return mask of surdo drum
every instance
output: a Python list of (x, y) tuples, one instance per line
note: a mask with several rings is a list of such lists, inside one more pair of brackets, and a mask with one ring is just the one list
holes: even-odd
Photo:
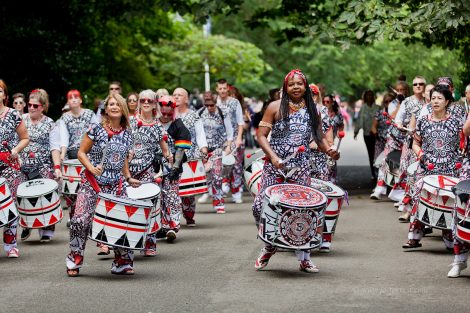
[(388, 154), (385, 160), (387, 165), (386, 168), (384, 175), (385, 175), (385, 184), (390, 187), (393, 187), (396, 182), (398, 182), (400, 173), (399, 174), (400, 163), (401, 151), (399, 150), (394, 150)]
[(99, 193), (93, 220), (90, 239), (115, 247), (139, 250), (144, 249), (153, 205), (150, 201), (144, 201), (118, 197), (113, 195), (103, 193)]
[(465, 242), (470, 243), (470, 192), (470, 180), (463, 180), (454, 186), (452, 189), (456, 197), (455, 200), (454, 223), (454, 230), (456, 237)]
[(259, 193), (259, 189), (261, 181), (261, 177), (263, 172), (264, 165), (264, 161), (260, 158), (250, 163), (244, 170), (244, 181), (247, 188), (253, 196), (255, 196)]
[(11, 192), (8, 185), (6, 180), (4, 177), (0, 177), (0, 228), (7, 224), (15, 220), (18, 216), (18, 214), (14, 199), (12, 197)]
[(417, 161), (408, 166), (407, 171), (407, 177), (408, 181), (407, 182), (410, 187), (414, 186), (416, 174), (418, 170), (419, 164), (421, 162)]
[(453, 177), (441, 175), (429, 175), (423, 178), (423, 185), (420, 194), (417, 212), (417, 219), (426, 225), (428, 225), (434, 228), (451, 230), (452, 221), (452, 213), (454, 209), (455, 200), (455, 196), (451, 189), (459, 182), (459, 179)]
[(183, 163), (183, 172), (180, 180), (179, 187), (179, 195), (182, 197), (193, 196), (206, 193), (208, 192), (207, 180), (204, 165), (202, 160), (192, 160), (187, 162)]
[(152, 209), (150, 215), (150, 220), (148, 229), (147, 233), (150, 234), (156, 233), (157, 231), (161, 229), (161, 203), (160, 198), (161, 191), (160, 187), (156, 184), (152, 183), (146, 183), (136, 188), (130, 187), (132, 186), (127, 186), (126, 190), (129, 198), (136, 200), (147, 201), (153, 204)]
[(236, 162), (236, 160), (233, 154), (230, 154), (226, 155), (222, 155), (222, 177), (225, 178), (229, 178), (231, 173), (232, 169)]
[(79, 185), (81, 181), (81, 174), (85, 168), (78, 159), (67, 160), (63, 161), (63, 182), (61, 186), (61, 193), (71, 195), (76, 195), (78, 191)]
[(316, 179), (312, 179), (311, 183), (311, 187), (320, 191), (325, 194), (328, 199), (327, 202), (327, 206), (325, 212), (325, 221), (323, 230), (323, 234), (329, 234), (333, 235), (338, 221), (340, 212), (346, 195), (345, 191), (339, 187), (329, 182)]
[(259, 227), (259, 235), (260, 239), (267, 243), (277, 247), (293, 250), (313, 249), (320, 246), (322, 239), (322, 235), (324, 212), (327, 202), (327, 197), (321, 192), (310, 187), (293, 184), (280, 184), (266, 187)]
[(18, 186), (17, 193), (17, 205), (20, 216), (20, 226), (28, 228), (41, 228), (53, 225), (61, 221), (63, 215), (61, 203), (58, 191), (58, 183), (51, 179), (35, 179), (23, 183)]

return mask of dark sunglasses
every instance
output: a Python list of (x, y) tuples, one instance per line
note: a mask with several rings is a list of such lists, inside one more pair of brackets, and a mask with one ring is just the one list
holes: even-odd
[(110, 91), (115, 90), (120, 90), (120, 88), (118, 87), (116, 88), (109, 88)]
[(24, 104), (24, 102), (22, 101), (14, 101), (13, 104)]
[(37, 108), (42, 107), (42, 104), (36, 104), (28, 103), (28, 107), (31, 108), (31, 107), (35, 109), (39, 109)]
[(203, 106), (208, 107), (213, 107), (216, 105), (214, 104), (206, 104)]
[(139, 102), (142, 104), (146, 103), (146, 102), (150, 104), (154, 104), (155, 101), (151, 99), (145, 98), (141, 98), (140, 100), (139, 98)]
[(129, 99), (128, 102), (137, 102), (137, 100), (135, 99)]
[(425, 86), (425, 83), (413, 83), (413, 86)]
[(324, 100), (323, 103), (326, 104), (330, 104), (333, 102), (329, 100)]
[(171, 117), (173, 116), (173, 113), (161, 113), (162, 116)]

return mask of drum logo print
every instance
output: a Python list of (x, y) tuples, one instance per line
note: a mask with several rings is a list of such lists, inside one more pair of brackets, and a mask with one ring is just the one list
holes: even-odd
[(309, 243), (314, 235), (317, 227), (317, 218), (315, 212), (311, 210), (304, 210), (292, 209), (285, 212), (281, 217), (280, 224), (281, 234), (284, 239), (288, 243), (293, 246), (302, 246)]

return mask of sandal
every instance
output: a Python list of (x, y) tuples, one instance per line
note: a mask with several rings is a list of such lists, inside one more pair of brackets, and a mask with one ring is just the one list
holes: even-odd
[(402, 248), (407, 249), (415, 248), (419, 248), (423, 246), (422, 245), (418, 240), (416, 240), (411, 239), (407, 241), (407, 243), (402, 246)]
[(66, 270), (68, 277), (77, 277), (79, 274), (79, 269), (67, 269), (67, 272)]

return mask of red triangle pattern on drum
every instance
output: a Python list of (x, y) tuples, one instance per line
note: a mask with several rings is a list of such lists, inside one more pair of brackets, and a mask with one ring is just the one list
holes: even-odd
[(153, 233), (158, 231), (159, 230), (159, 226), (158, 223), (155, 223), (150, 232)]
[(116, 203), (106, 200), (105, 201), (105, 208), (107, 212), (108, 212), (113, 209), (116, 204)]
[(196, 173), (196, 169), (198, 164), (197, 162), (188, 162), (188, 164), (193, 172), (194, 173)]
[(34, 228), (38, 227), (42, 227), (44, 226), (43, 223), (42, 223), (36, 218), (32, 226)]
[(4, 196), (6, 193), (6, 185), (4, 184), (0, 186), (0, 191)]
[(450, 197), (448, 196), (442, 196), (442, 199), (443, 205), (447, 205), (446, 204), (448, 201)]
[(67, 165), (63, 165), (64, 169), (64, 172), (67, 173), (68, 167)]
[(49, 224), (50, 225), (54, 224), (58, 222), (58, 219), (52, 214), (50, 219)]
[(62, 219), (63, 217), (63, 212), (64, 211), (60, 210), (60, 217), (58, 218)]
[(151, 209), (149, 208), (144, 208), (144, 210), (145, 218), (148, 219)]
[(137, 207), (129, 206), (125, 206), (125, 209), (128, 216), (130, 218), (138, 209)]
[(22, 217), (20, 220), (20, 226), (26, 227), (27, 226), (26, 223)]
[(76, 169), (77, 175), (81, 175), (80, 174), (82, 170), (82, 167), (80, 166), (78, 166), (74, 169)]

